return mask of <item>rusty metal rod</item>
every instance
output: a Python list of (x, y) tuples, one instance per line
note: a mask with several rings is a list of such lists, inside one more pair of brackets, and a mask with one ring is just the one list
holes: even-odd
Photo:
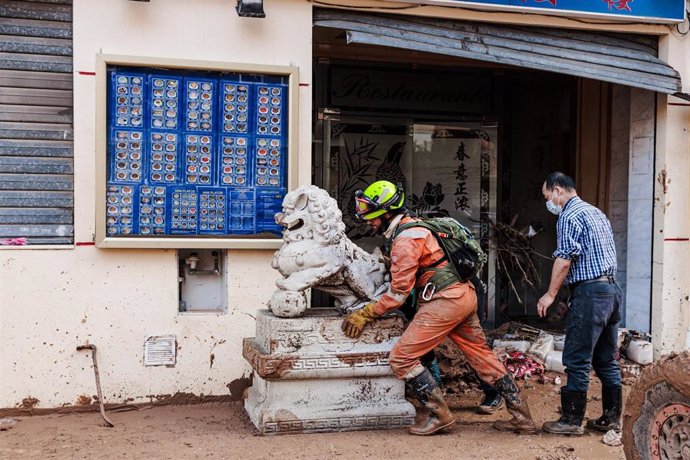
[(87, 344), (85, 345), (77, 346), (77, 351), (85, 350), (86, 349), (91, 350), (93, 361), (98, 400), (100, 408), (101, 415), (105, 422), (105, 426), (114, 427), (114, 425), (110, 419), (107, 416), (105, 412), (104, 405), (101, 388), (99, 373), (96, 356), (97, 348), (94, 344)]

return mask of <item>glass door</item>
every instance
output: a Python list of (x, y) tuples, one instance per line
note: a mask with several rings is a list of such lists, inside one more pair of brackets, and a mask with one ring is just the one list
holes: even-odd
[[(498, 125), (477, 122), (435, 123), (387, 117), (344, 116), (324, 110), (320, 113), (318, 127), (314, 162), (315, 184), (325, 189), (338, 201), (349, 238), (369, 252), (385, 243), (383, 237), (372, 235), (366, 225), (354, 219), (354, 192), (377, 180), (386, 180), (402, 184), (406, 192), (408, 209), (424, 217), (445, 216), (453, 217), (472, 230), (487, 247), (491, 232), (490, 221), (496, 221), (496, 153)], [(486, 314), (483, 320), (493, 325), (495, 317), (495, 256), (490, 252), (489, 264), (483, 275), (489, 288)], [(313, 298), (314, 306), (328, 306), (328, 298), (316, 293)]]

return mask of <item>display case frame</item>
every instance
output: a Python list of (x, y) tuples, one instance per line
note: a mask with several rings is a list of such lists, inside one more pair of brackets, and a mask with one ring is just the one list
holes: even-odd
[(106, 232), (108, 172), (108, 144), (109, 140), (108, 111), (108, 66), (141, 67), (143, 72), (160, 68), (173, 70), (221, 72), (286, 77), (288, 81), (287, 138), (286, 154), (287, 164), (286, 184), (288, 191), (296, 187), (299, 163), (298, 146), (298, 113), (299, 69), (294, 66), (284, 66), (176, 59), (107, 54), (98, 54), (96, 60), (96, 112), (95, 213), (95, 243), (98, 248), (183, 248), (274, 249), (280, 247), (282, 240), (277, 236), (268, 237), (261, 235), (222, 235), (146, 236), (142, 235), (122, 236), (108, 236)]

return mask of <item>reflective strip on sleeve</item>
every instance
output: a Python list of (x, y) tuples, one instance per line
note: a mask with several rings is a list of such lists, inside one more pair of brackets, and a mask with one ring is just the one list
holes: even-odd
[(409, 294), (401, 293), (393, 291), (389, 289), (386, 293), (386, 295), (387, 295), (397, 302), (401, 303), (400, 304), (404, 303), (407, 298)]
[(426, 238), (429, 232), (427, 230), (420, 228), (410, 228), (402, 231), (397, 237), (404, 237), (414, 239)]

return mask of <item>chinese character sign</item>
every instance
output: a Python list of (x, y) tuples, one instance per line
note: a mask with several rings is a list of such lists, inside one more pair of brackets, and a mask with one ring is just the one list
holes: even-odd
[(482, 172), (482, 161), (487, 143), (478, 133), (477, 129), (423, 125), (414, 125), (414, 152), (412, 170), (409, 179), (408, 207), (421, 215), (427, 216), (438, 215), (447, 215), (455, 218), (465, 225), (477, 231), (482, 214), (489, 203), (482, 203), (482, 174), (487, 175), (489, 171)]

